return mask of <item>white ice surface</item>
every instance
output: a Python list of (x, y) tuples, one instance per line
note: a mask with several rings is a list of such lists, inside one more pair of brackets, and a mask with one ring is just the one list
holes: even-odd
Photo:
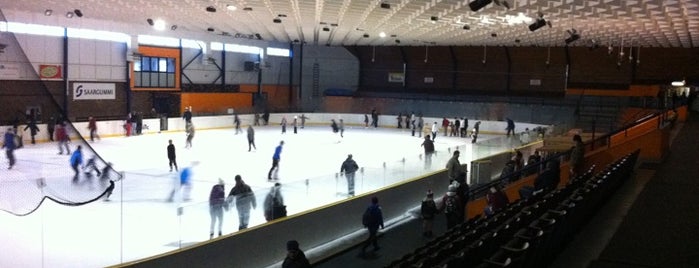
[[(245, 182), (251, 186), (256, 195), (258, 207), (251, 212), (250, 226), (263, 223), (262, 200), (272, 184), (266, 179), (274, 149), (282, 139), (286, 141), (281, 156), (279, 176), (289, 214), (293, 214), (346, 198), (346, 183), (344, 177), (336, 175), (347, 155), (351, 153), (363, 171), (357, 174), (356, 185), (357, 194), (369, 191), (434, 170), (443, 169), (453, 150), (460, 146), (462, 163), (516, 147), (499, 136), (480, 135), (478, 144), (471, 146), (470, 139), (438, 136), (435, 142), (437, 153), (430, 168), (426, 169), (422, 157), (421, 138), (411, 136), (408, 130), (348, 127), (343, 138), (331, 132), (330, 126), (308, 126), (294, 134), (290, 127), (283, 135), (279, 126), (256, 127), (256, 149), (249, 153), (245, 131), (237, 135), (233, 129), (198, 130), (193, 141), (193, 149), (184, 149), (185, 134), (181, 132), (168, 132), (140, 136), (107, 138), (91, 143), (96, 152), (125, 174), (124, 179), (116, 183), (116, 188), (110, 201), (99, 201), (76, 207), (63, 206), (47, 201), (34, 213), (21, 217), (0, 211), (0, 267), (100, 267), (143, 258), (207, 240), (209, 236), (208, 198), (211, 187), (222, 177), (226, 182), (226, 192), (230, 191), (235, 174), (240, 174)], [(3, 155), (0, 159), (0, 181), (44, 179), (64, 186), (75, 192), (104, 187), (96, 182), (67, 186), (72, 174), (66, 155), (57, 155), (56, 143), (29, 145), (15, 153), (19, 163), (10, 171), (6, 170), (7, 161)], [(169, 171), (166, 149), (168, 139), (172, 139), (176, 146), (178, 163), (181, 169), (195, 161), (200, 163), (194, 167), (191, 202), (165, 202), (178, 173)], [(226, 234), (237, 231), (238, 221), (235, 208), (224, 214), (223, 232)], [(14, 191), (12, 198), (22, 198), (23, 193), (37, 193), (37, 188)], [(182, 207), (182, 214), (178, 216), (178, 207)], [(86, 156), (93, 154), (87, 149)]]

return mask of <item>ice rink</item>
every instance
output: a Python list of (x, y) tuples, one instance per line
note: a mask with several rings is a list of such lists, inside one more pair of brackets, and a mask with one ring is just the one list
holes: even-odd
[[(351, 153), (361, 169), (356, 176), (356, 192), (361, 194), (433, 171), (443, 169), (455, 148), (461, 150), (461, 164), (520, 146), (519, 141), (499, 135), (480, 135), (478, 143), (472, 146), (470, 138), (444, 137), (441, 132), (435, 140), (436, 154), (428, 166), (423, 158), (422, 138), (414, 136), (406, 129), (370, 128), (347, 126), (343, 138), (332, 132), (329, 126), (307, 126), (295, 135), (290, 127), (284, 135), (279, 125), (255, 127), (257, 149), (249, 152), (244, 127), (239, 135), (232, 129), (197, 130), (191, 149), (185, 149), (185, 134), (181, 132), (152, 133), (140, 136), (103, 138), (91, 144), (95, 151), (125, 176), (115, 184), (115, 191), (108, 201), (103, 199), (83, 206), (63, 206), (47, 200), (36, 212), (21, 217), (0, 211), (0, 253), (0, 267), (96, 267), (112, 265), (162, 253), (209, 239), (210, 216), (208, 210), (209, 191), (219, 178), (225, 179), (227, 194), (234, 184), (234, 176), (239, 174), (256, 194), (257, 208), (251, 212), (250, 227), (265, 223), (262, 206), (264, 198), (273, 183), (266, 181), (275, 147), (284, 140), (278, 176), (287, 209), (290, 215), (348, 198), (346, 179), (339, 174), (341, 164)], [(26, 144), (25, 148), (15, 151), (19, 163), (11, 170), (6, 170), (7, 160), (3, 155), (0, 162), (3, 183), (17, 188), (0, 190), (5, 196), (0, 197), (3, 207), (12, 206), (7, 200), (34, 198), (50, 190), (71, 200), (90, 199), (89, 195), (106, 186), (97, 179), (90, 180), (83, 176), (77, 184), (70, 183), (73, 172), (68, 165), (68, 155), (58, 155), (56, 143), (42, 143), (36, 145)], [(166, 147), (170, 138), (175, 144), (180, 169), (198, 162), (194, 168), (191, 200), (168, 202), (167, 198), (176, 183), (177, 172), (169, 172)], [(237, 232), (238, 222), (236, 209), (224, 213), (223, 234)], [(35, 178), (44, 178), (45, 187), (37, 187)], [(86, 160), (93, 153), (86, 151)], [(25, 183), (5, 183), (13, 180)]]

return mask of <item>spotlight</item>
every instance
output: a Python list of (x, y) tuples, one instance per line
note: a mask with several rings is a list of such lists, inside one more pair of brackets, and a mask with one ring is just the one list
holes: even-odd
[(281, 23), (282, 21), (282, 20), (278, 18), (274, 18), (273, 21), (273, 23)]
[(251, 7), (246, 7), (242, 9), (245, 11), (253, 11), (253, 8)]
[(82, 10), (76, 9), (75, 8), (74, 13), (77, 17), (82, 17), (83, 15), (84, 14), (80, 11)]
[(66, 17), (69, 18), (73, 18), (74, 14), (74, 13), (70, 11), (66, 13)]
[(469, 6), (472, 11), (477, 11), (492, 3), (492, 0), (476, 0), (469, 3)]
[(227, 10), (232, 11), (238, 10), (237, 9), (237, 7), (235, 5), (229, 4), (226, 6)]
[(465, 25), (461, 28), (465, 30), (470, 30), (470, 26), (469, 25)]
[(323, 27), (322, 30), (328, 32), (326, 31), (330, 31), (331, 30), (327, 27)]
[(380, 5), (381, 8), (386, 9), (390, 9), (391, 7), (392, 6), (388, 3), (382, 2)]
[(212, 13), (217, 11), (215, 7), (213, 6), (209, 6), (204, 9), (208, 12), (212, 12)]
[(259, 40), (262, 40), (262, 38), (260, 34), (259, 33), (255, 33), (255, 37)]
[(434, 23), (434, 22), (438, 21), (438, 17), (436, 16), (431, 16), (430, 20)]
[(368, 34), (364, 34), (363, 36), (364, 38), (368, 38), (371, 36)]
[(175, 31), (176, 30), (178, 26), (177, 25), (173, 25), (169, 28), (173, 31)]
[(396, 39), (395, 42), (396, 44), (400, 44), (400, 40)]
[(519, 39), (515, 39), (515, 43), (519, 43), (522, 41)]
[(491, 37), (497, 37), (497, 33), (491, 33)]
[(208, 30), (206, 31), (210, 32), (214, 32), (214, 28), (210, 27), (206, 29)]
[(572, 28), (574, 29), (568, 30), (567, 31), (567, 32), (570, 36), (564, 40), (566, 44), (567, 45), (576, 41), (580, 39), (580, 35), (578, 34), (576, 29)]
[(51, 16), (53, 11), (50, 9), (46, 9), (44, 13), (45, 16)]
[(542, 27), (546, 25), (546, 21), (542, 18), (539, 18), (533, 23), (528, 26), (529, 30), (533, 32)]

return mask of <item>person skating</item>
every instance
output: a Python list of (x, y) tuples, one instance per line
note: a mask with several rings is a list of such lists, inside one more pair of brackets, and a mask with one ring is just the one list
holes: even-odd
[(83, 169), (84, 174), (89, 178), (93, 177), (92, 176), (92, 172), (95, 171), (97, 176), (97, 177), (101, 177), (101, 172), (99, 168), (97, 166), (97, 157), (98, 156), (94, 155), (88, 159)]
[(2, 149), (3, 147), (6, 151), (6, 158), (7, 156), (9, 162), (9, 166), (8, 169), (13, 169), (11, 168), (15, 165), (16, 161), (14, 154), (14, 150), (16, 149), (15, 139), (15, 135), (12, 129), (13, 128), (8, 128), (4, 135), (3, 144)]
[(94, 117), (90, 116), (88, 120), (88, 128), (90, 132), (90, 141), (94, 143), (94, 139), (96, 136), (99, 140), (99, 136), (97, 134), (97, 127), (96, 120)]
[(438, 130), (437, 122), (435, 121), (432, 126), (431, 130), (432, 134), (432, 140), (434, 143)]
[(174, 187), (169, 196), (168, 202), (173, 202), (176, 195), (180, 190), (184, 190), (182, 196), (183, 201), (190, 201), (190, 195), (192, 184), (192, 178), (193, 168), (200, 163), (196, 162), (192, 162), (191, 166), (185, 168), (180, 172), (179, 177), (175, 179)]
[(264, 216), (267, 221), (271, 221), (286, 216), (286, 208), (283, 197), (281, 193), (281, 183), (275, 183), (274, 187), (271, 187), (270, 191), (265, 198), (264, 203)]
[(49, 139), (50, 141), (54, 141), (54, 133), (56, 125), (56, 120), (53, 118), (55, 117), (50, 117), (47, 123), (47, 127)]
[(342, 164), (340, 173), (345, 175), (345, 176), (347, 180), (348, 192), (348, 196), (354, 196), (355, 194), (355, 179), (355, 174), (356, 172), (359, 168), (357, 164), (353, 158), (352, 154), (349, 154), (345, 161)]
[(24, 129), (24, 131), (28, 130), (28, 129), (30, 130), (31, 142), (33, 144), (35, 144), (35, 137), (40, 130), (39, 129), (36, 124), (36, 120), (32, 118)]
[(56, 140), (58, 141), (59, 155), (63, 154), (63, 148), (67, 149), (66, 150), (66, 154), (69, 156), (71, 152), (69, 147), (68, 142), (69, 141), (67, 132), (66, 127), (64, 123), (61, 123), (57, 125), (56, 132)]
[(247, 129), (247, 137), (249, 148), (248, 152), (250, 152), (253, 147), (256, 151), (255, 141), (254, 143), (255, 132), (252, 126), (250, 124)]
[(172, 141), (173, 140), (168, 140), (167, 153), (168, 158), (169, 162), (170, 172), (174, 171), (173, 170), (173, 165), (176, 172), (177, 170), (178, 172), (178, 168), (176, 160), (176, 152), (175, 147)]
[[(280, 141), (279, 145), (275, 148), (275, 151), (273, 157), (273, 161), (272, 166), (269, 171), (268, 174), (268, 181), (278, 180), (278, 173), (279, 167), (280, 155), (282, 151), (282, 148), (284, 144), (284, 141)], [(275, 175), (273, 178), (273, 171)]]
[(80, 173), (79, 169), (82, 164), (83, 164), (82, 147), (81, 145), (78, 145), (76, 149), (71, 156), (70, 160), (70, 164), (75, 173), (74, 172), (73, 183), (77, 183), (79, 179), (79, 173)]
[(345, 137), (343, 136), (344, 132), (344, 123), (343, 119), (339, 119), (339, 127), (338, 125), (339, 129), (341, 138)]
[(301, 120), (301, 129), (304, 129), (305, 125), (305, 123), (306, 119), (311, 119), (305, 116), (305, 114), (302, 114), (300, 118)]
[(427, 169), (431, 169), (432, 157), (435, 151), (434, 144), (434, 142), (430, 139), (430, 135), (425, 135), (424, 142), (420, 145), (425, 148), (424, 149), (425, 156), (424, 163), (424, 168)]
[(192, 123), (192, 115), (191, 108), (189, 107), (185, 107), (185, 110), (182, 117), (185, 121), (186, 125), (188, 125)]
[(286, 117), (282, 117), (281, 123), (280, 124), (282, 128), (282, 132), (280, 133), (284, 134), (286, 133), (287, 121)]
[(218, 236), (222, 236), (223, 214), (224, 206), (228, 206), (225, 202), (225, 190), (224, 181), (219, 177), (218, 183), (211, 188), (209, 199), (209, 211), (211, 220), (210, 225), (210, 239), (212, 239), (214, 235), (215, 227), (217, 221), (218, 223)]
[(366, 249), (372, 244), (374, 251), (378, 251), (380, 248), (378, 244), (377, 234), (379, 227), (384, 228), (384, 221), (381, 208), (378, 203), (379, 202), (377, 197), (372, 197), (371, 204), (367, 208), (364, 213), (362, 217), (362, 223), (364, 227), (368, 229), (369, 235), (367, 239), (363, 243), (360, 255), (362, 257), (366, 256)]
[(234, 116), (235, 133), (236, 135), (243, 131), (241, 130), (240, 127), (241, 122), (237, 113)]
[(240, 175), (235, 175), (235, 186), (231, 190), (228, 196), (227, 202), (231, 203), (235, 202), (235, 205), (238, 213), (239, 221), (239, 231), (247, 228), (249, 223), (250, 213), (251, 208), (255, 210), (257, 205), (255, 196), (250, 186), (245, 183)]
[(186, 143), (185, 148), (191, 148), (192, 146), (192, 141), (194, 137), (195, 133), (195, 129), (194, 125), (190, 123), (190, 124), (187, 125), (186, 130), (186, 135), (187, 135), (186, 139)]
[(294, 118), (292, 122), (293, 130), (294, 130), (294, 134), (297, 134), (297, 123), (298, 125), (297, 120), (298, 120), (297, 116), (294, 116)]

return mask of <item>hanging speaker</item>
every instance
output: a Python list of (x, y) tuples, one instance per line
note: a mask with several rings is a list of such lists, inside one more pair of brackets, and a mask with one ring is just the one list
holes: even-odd
[(490, 4), (491, 2), (492, 4), (492, 0), (476, 0), (469, 3), (469, 6), (472, 11), (477, 11)]

